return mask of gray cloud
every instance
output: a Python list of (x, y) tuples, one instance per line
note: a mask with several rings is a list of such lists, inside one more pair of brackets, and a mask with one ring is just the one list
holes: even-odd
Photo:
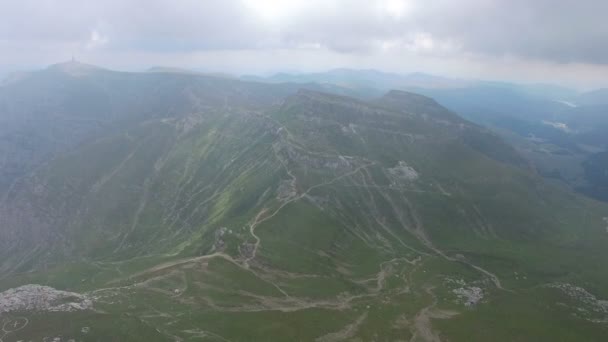
[(608, 11), (608, 1), (598, 0), (359, 0), (182, 0), (171, 1), (151, 0), (105, 0), (101, 1), (65, 0), (22, 0), (0, 2), (0, 46), (7, 64), (17, 65), (26, 55), (32, 60), (32, 53), (51, 58), (69, 52), (102, 56), (107, 60), (111, 54), (123, 56), (128, 53), (139, 56), (180, 55), (226, 51), (267, 51), (278, 50), (305, 51), (318, 50), (352, 59), (372, 55), (390, 56), (396, 60), (406, 55), (422, 58), (443, 58), (446, 62), (467, 59), (514, 59), (534, 62), (608, 65), (608, 29), (604, 17)]
[(494, 55), (510, 55), (562, 62), (574, 62), (608, 64), (608, 45), (604, 43), (608, 40), (608, 27), (605, 23), (605, 17), (608, 10), (608, 2), (601, 0), (561, 0), (557, 1), (549, 0), (472, 1), (454, 2), (450, 5), (443, 6), (436, 11), (432, 8), (421, 15), (419, 25), (428, 27), (431, 33), (441, 37), (450, 37), (462, 43), (464, 48), (470, 51)]
[[(464, 52), (500, 56), (508, 55), (557, 61), (608, 64), (608, 25), (604, 24), (608, 3), (603, 0), (508, 0), (438, 0), (433, 2), (420, 0), (403, 0), (403, 5), (399, 5), (399, 0), (274, 1), (270, 0), (257, 0), (266, 4), (268, 14), (262, 9), (256, 10), (256, 0), (181, 1), (80, 1), (25, 0), (17, 2), (8, 1), (0, 4), (0, 41), (22, 40), (35, 42), (81, 42), (87, 45), (93, 34), (106, 39), (105, 49), (135, 49), (161, 51), (225, 49), (323, 47), (342, 52), (370, 52), (386, 43), (413, 47), (421, 33), (437, 45), (457, 47)], [(401, 13), (391, 13), (391, 9), (401, 9)]]

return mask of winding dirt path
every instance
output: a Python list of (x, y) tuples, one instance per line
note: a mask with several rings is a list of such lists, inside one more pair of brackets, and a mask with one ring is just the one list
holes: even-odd
[(315, 342), (326, 342), (343, 341), (351, 339), (355, 336), (360, 326), (367, 317), (367, 312), (359, 316), (353, 323), (349, 324), (337, 332), (329, 333), (320, 337), (315, 339)]
[(433, 291), (434, 287), (425, 287), (425, 292), (432, 296), (433, 300), (431, 304), (421, 309), (415, 317), (413, 327), (415, 332), (409, 342), (423, 341), (428, 342), (442, 342), (439, 334), (432, 329), (432, 319), (448, 319), (458, 314), (457, 312), (445, 310), (440, 310), (436, 309), (437, 302), (437, 298)]

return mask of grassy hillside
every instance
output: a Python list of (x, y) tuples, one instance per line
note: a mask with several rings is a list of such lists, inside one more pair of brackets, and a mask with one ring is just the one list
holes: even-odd
[[(370, 102), (307, 90), (296, 91), (288, 85), (264, 85), (185, 74), (155, 73), (151, 76), (120, 76), (130, 78), (153, 77), (165, 87), (158, 105), (130, 111), (129, 120), (110, 121), (112, 128), (58, 153), (10, 188), (1, 204), (0, 291), (33, 282), (79, 293), (92, 300), (95, 311), (57, 312), (12, 311), (0, 319), (11, 325), (26, 317), (25, 327), (0, 337), (5, 341), (51, 337), (98, 340), (113, 339), (241, 341), (334, 341), (338, 340), (495, 341), (529, 340), (602, 341), (608, 332), (608, 309), (602, 299), (608, 298), (606, 207), (550, 184), (531, 172), (513, 149), (491, 133), (451, 113), (427, 97), (396, 91)], [(104, 74), (85, 77), (86, 82), (113, 82)], [(228, 92), (230, 96), (214, 102), (218, 95)]]

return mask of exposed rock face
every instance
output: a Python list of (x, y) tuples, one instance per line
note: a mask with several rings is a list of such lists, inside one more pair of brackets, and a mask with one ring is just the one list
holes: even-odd
[(595, 322), (608, 323), (608, 300), (604, 300), (600, 299), (585, 289), (581, 287), (566, 283), (554, 283), (546, 285), (548, 287), (560, 290), (579, 304), (576, 305), (577, 315), (588, 320)]
[(297, 195), (297, 191), (295, 187), (295, 182), (292, 180), (283, 180), (279, 185), (278, 189), (277, 190), (277, 199), (281, 202), (285, 202), (293, 198)]
[(482, 289), (478, 287), (464, 287), (462, 288), (454, 289), (452, 292), (458, 296), (458, 298), (464, 302), (465, 306), (473, 306), (479, 303), (483, 299), (484, 295)]
[(389, 173), (397, 178), (402, 179), (408, 181), (413, 181), (419, 178), (419, 173), (415, 170), (404, 161), (400, 161), (395, 167), (388, 169)]
[(76, 293), (57, 290), (51, 287), (32, 284), (4, 291), (0, 295), (0, 314), (8, 312), (23, 311), (69, 312), (85, 310), (90, 310), (93, 306), (92, 300), (86, 296)]

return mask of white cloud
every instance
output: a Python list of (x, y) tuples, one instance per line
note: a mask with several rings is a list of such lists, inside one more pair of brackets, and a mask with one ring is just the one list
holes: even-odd
[(242, 0), (242, 1), (246, 8), (252, 11), (254, 15), (264, 20), (271, 21), (276, 21), (284, 19), (300, 12), (306, 7), (311, 5), (311, 2), (300, 0), (291, 0), (287, 1), (283, 0)]
[(383, 0), (379, 2), (380, 8), (383, 13), (384, 14), (396, 19), (400, 19), (408, 14), (411, 10), (412, 3), (408, 0)]
[(109, 38), (98, 31), (98, 30), (95, 29), (91, 31), (90, 36), (88, 40), (85, 45), (86, 50), (92, 50), (98, 48), (99, 48), (105, 45), (109, 42)]

